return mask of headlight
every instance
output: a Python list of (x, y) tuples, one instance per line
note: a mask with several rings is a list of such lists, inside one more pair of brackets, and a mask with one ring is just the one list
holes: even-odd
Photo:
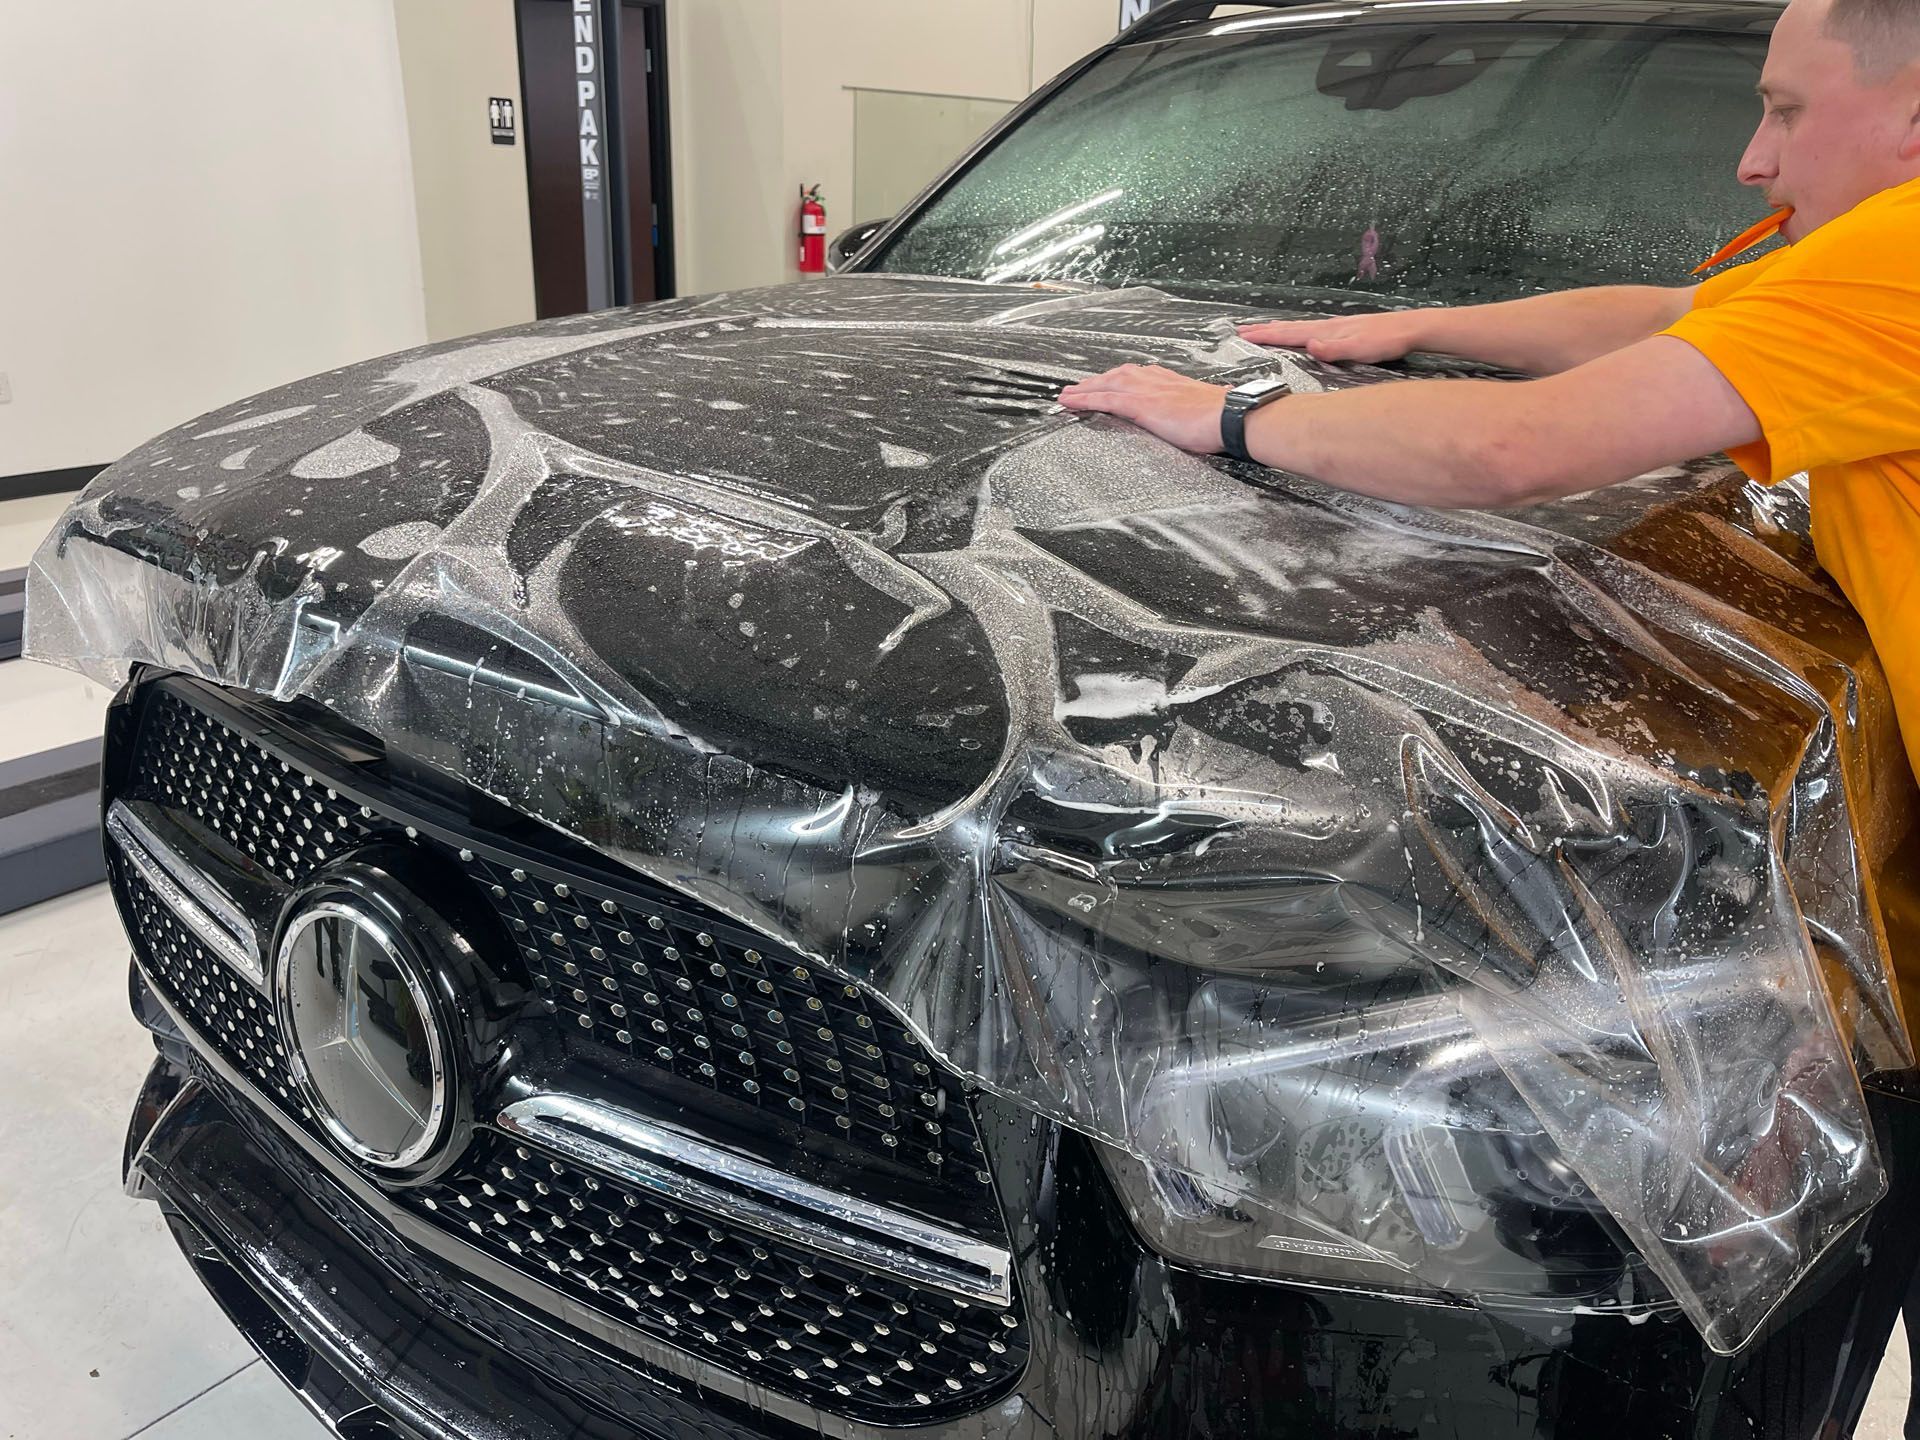
[[(1563, 1160), (1458, 1011), (1445, 997), (1418, 996), (1384, 1004), (1365, 1017), (1292, 1022), (1286, 1047), (1194, 1076), (1154, 1106), (1152, 1153), (1183, 1157), (1180, 1169), (1101, 1145), (1105, 1166), (1144, 1241), (1169, 1260), (1208, 1271), (1425, 1298), (1583, 1310), (1642, 1311), (1674, 1305), (1612, 1220)], [(1231, 1004), (1232, 982), (1204, 986), (1203, 1006)], [(1276, 1198), (1273, 1206), (1250, 1203), (1249, 1193)]]

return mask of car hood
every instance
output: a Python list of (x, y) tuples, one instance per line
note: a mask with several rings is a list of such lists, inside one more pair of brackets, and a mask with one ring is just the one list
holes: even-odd
[[(1312, 390), (1395, 378), (1248, 347), (1226, 308), (1143, 289), (1107, 292), (851, 277), (545, 323), (349, 367), (219, 411), (152, 441), (98, 477), (48, 539), (30, 572), (29, 651), (110, 679), (151, 664), (274, 697), (314, 699), (387, 743), (853, 974), (893, 1002), (939, 1052), (980, 1082), (1157, 1162), (1375, 1249), (1390, 1242), (1354, 1209), (1331, 1210), (1221, 1124), (1222, 1096), (1329, 1065), (1386, 1131), (1433, 1101), (1431, 1061), (1367, 1028), (1386, 1015), (1473, 1049), (1486, 1091), (1543, 1128), (1716, 1346), (1736, 1345), (1880, 1186), (1851, 1057), (1891, 1066), (1908, 1053), (1873, 876), (1911, 812), (1884, 682), (1856, 621), (1810, 559), (1804, 490), (1763, 491), (1712, 462), (1517, 515), (1440, 514), (1348, 496), (1288, 475), (1183, 454), (1122, 423), (1060, 412), (1059, 385), (1118, 363), (1153, 362), (1212, 376), (1263, 365)], [(1756, 1062), (1717, 1063), (1733, 1034)]]

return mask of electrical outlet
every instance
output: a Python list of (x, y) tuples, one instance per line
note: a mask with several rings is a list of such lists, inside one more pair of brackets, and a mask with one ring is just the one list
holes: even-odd
[(0, 404), (10, 403), (13, 399), (9, 377), (4, 372), (0, 372)]

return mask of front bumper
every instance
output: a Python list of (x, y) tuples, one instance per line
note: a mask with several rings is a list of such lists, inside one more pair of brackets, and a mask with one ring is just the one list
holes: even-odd
[[(176, 1241), (206, 1288), (251, 1343), (319, 1418), (347, 1440), (462, 1440), (507, 1435), (535, 1440), (629, 1440), (633, 1437), (746, 1437), (775, 1433), (728, 1421), (717, 1398), (683, 1394), (606, 1356), (594, 1361), (581, 1348), (501, 1302), (474, 1301), (473, 1318), (493, 1339), (447, 1318), (348, 1231), (335, 1204), (294, 1179), (291, 1152), (269, 1156), (267, 1138), (237, 1117), (209, 1086), (161, 1059), (151, 1073), (139, 1110), (156, 1121), (132, 1151), (129, 1187), (160, 1202)], [(541, 1352), (570, 1358), (574, 1389), (562, 1384), (526, 1359)], [(619, 1420), (583, 1400), (582, 1389), (602, 1388), (623, 1407)]]
[[(1743, 1437), (1849, 1432), (1913, 1266), (1920, 1231), (1907, 1224), (1920, 1168), (1920, 1106), (1879, 1090), (1869, 1096), (1893, 1191), (1820, 1265), (1742, 1354), (1716, 1358), (1678, 1317), (1623, 1318), (1561, 1311), (1494, 1311), (1205, 1275), (1166, 1264), (1135, 1236), (1091, 1142), (986, 1093), (967, 1100), (968, 1128), (1021, 1305), (1023, 1342), (1004, 1376), (935, 1412), (900, 1409), (878, 1419), (814, 1410), (800, 1389), (776, 1390), (718, 1350), (718, 1320), (674, 1330), (642, 1327), (565, 1279), (558, 1200), (540, 1199), (542, 1236), (491, 1204), (460, 1224), (341, 1158), (296, 1113), (256, 987), (219, 959), (178, 955), (179, 925), (128, 905), (130, 875), (117, 875), (139, 954), (132, 1002), (162, 1050), (129, 1135), (128, 1184), (161, 1203), (192, 1263), (238, 1324), (324, 1419), (345, 1437), (818, 1436), (862, 1440), (903, 1433), (938, 1440), (1183, 1440), (1193, 1437), (1605, 1437)], [(183, 701), (170, 689), (173, 749), (146, 768), (174, 810), (206, 808), (229, 836), (260, 834), (263, 864), (292, 881), (331, 860), (266, 809), (252, 776), (356, 799), (359, 811), (445, 852), (511, 820), (488, 812), (419, 819), (404, 773), (368, 776), (279, 729), (211, 694)], [(626, 1024), (609, 1034), (580, 982), (557, 993), (544, 1011), (594, 1039), (586, 1065), (536, 1017), (516, 1030), (538, 1089), (609, 1091), (722, 1124), (722, 1096), (674, 1086), (701, 1056), (670, 1051), (674, 1066), (640, 1086)], [(763, 1287), (736, 1321), (806, 1346), (808, 1305), (834, 1298), (742, 1273)], [(591, 977), (597, 948), (559, 947), (559, 929), (598, 935), (577, 901), (548, 946)], [(326, 843), (362, 840), (351, 812), (306, 799)], [(594, 865), (574, 855), (527, 912), (544, 916)], [(899, 1182), (899, 1171), (835, 1163), (846, 1195)], [(493, 994), (478, 971), (457, 985), (474, 1034)], [(893, 1340), (869, 1366), (929, 1369), (919, 1350)], [(298, 767), (272, 750), (239, 748), (269, 731), (297, 749)], [(590, 887), (619, 915), (632, 898), (604, 876)], [(451, 850), (462, 860), (518, 867), (519, 854)], [(485, 1090), (487, 1114), (517, 1097), (503, 1083)], [(882, 1313), (871, 1333), (921, 1339)], [(134, 709), (117, 720), (124, 771)], [(685, 968), (685, 955), (663, 948), (653, 959)], [(519, 1235), (546, 1253), (495, 1243)], [(525, 879), (512, 868), (487, 894)], [(519, 1160), (496, 1175), (514, 1185)]]
[(135, 1002), (162, 1050), (136, 1107), (125, 1160), (129, 1192), (158, 1201), (194, 1271), (244, 1334), (321, 1419), (347, 1440), (564, 1440), (760, 1440), (764, 1437), (910, 1435), (935, 1440), (1051, 1435), (1060, 1439), (1418, 1435), (1424, 1437), (1752, 1437), (1850, 1433), (1920, 1251), (1920, 1230), (1908, 1221), (1920, 1187), (1920, 1101), (1883, 1089), (1870, 1090), (1885, 1152), (1894, 1158), (1894, 1192), (1801, 1288), (1751, 1347), (1731, 1359), (1709, 1355), (1685, 1325), (1590, 1316), (1507, 1316), (1205, 1277), (1166, 1267), (1109, 1224), (1112, 1203), (1066, 1143), (1050, 1149), (1019, 1248), (1032, 1295), (1045, 1295), (1044, 1342), (1018, 1394), (964, 1420), (901, 1431), (793, 1417), (702, 1377), (696, 1358), (634, 1357), (542, 1318), (507, 1294), (413, 1248), (355, 1200), (189, 1048), (136, 979)]

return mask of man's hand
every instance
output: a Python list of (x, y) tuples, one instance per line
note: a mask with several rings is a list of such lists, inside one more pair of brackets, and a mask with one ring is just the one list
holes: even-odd
[(1391, 311), (1325, 319), (1265, 322), (1239, 327), (1240, 337), (1259, 345), (1303, 350), (1317, 360), (1329, 362), (1379, 363), (1401, 359), (1420, 345), (1420, 311)]
[(1668, 327), (1689, 310), (1695, 295), (1694, 287), (1625, 286), (1566, 291), (1486, 305), (1459, 307), (1422, 307), (1306, 321), (1277, 321), (1241, 327), (1241, 336), (1257, 344), (1304, 350), (1319, 361), (1381, 364), (1419, 351), (1450, 355), (1532, 375), (1557, 374), (1639, 343)]
[(1128, 364), (1064, 388), (1059, 400), (1066, 409), (1110, 414), (1132, 422), (1180, 448), (1198, 454), (1217, 454), (1222, 448), (1221, 419), (1228, 387), (1195, 380), (1162, 367)]

